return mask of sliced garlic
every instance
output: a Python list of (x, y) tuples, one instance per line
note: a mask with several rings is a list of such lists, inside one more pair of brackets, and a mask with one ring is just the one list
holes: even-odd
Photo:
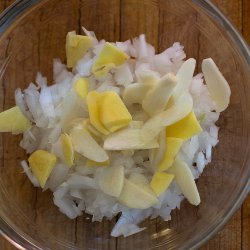
[(215, 109), (217, 112), (221, 112), (225, 110), (228, 107), (230, 100), (231, 91), (228, 83), (220, 71), (215, 63), (212, 58), (208, 58), (203, 60), (202, 65), (202, 70), (207, 86), (209, 92), (216, 105)]

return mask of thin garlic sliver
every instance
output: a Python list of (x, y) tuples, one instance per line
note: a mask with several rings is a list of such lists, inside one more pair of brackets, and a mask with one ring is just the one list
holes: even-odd
[(191, 95), (187, 93), (181, 95), (175, 103), (171, 107), (148, 120), (144, 125), (142, 128), (141, 132), (141, 136), (142, 136), (144, 141), (146, 142), (150, 141), (158, 135), (165, 127), (175, 123), (183, 118), (188, 115), (191, 111), (193, 107), (193, 101)]
[(202, 70), (207, 86), (209, 92), (211, 96), (215, 103), (215, 109), (217, 112), (221, 112), (225, 110), (228, 107), (230, 100), (231, 91), (228, 83), (218, 68), (215, 63), (211, 58), (208, 58), (203, 60), (202, 65)]
[(111, 134), (107, 136), (107, 137), (104, 142), (104, 149), (107, 150), (140, 150), (147, 149), (158, 148), (159, 146), (157, 139), (152, 138), (152, 140), (145, 142), (141, 136), (141, 128), (134, 128), (128, 127), (126, 128)]
[(150, 84), (138, 83), (133, 83), (126, 87), (126, 88), (123, 93), (123, 99), (126, 104), (129, 105), (136, 103), (137, 103), (141, 104), (146, 94), (146, 93), (154, 86)]
[(199, 205), (200, 201), (200, 196), (192, 173), (190, 169), (186, 163), (182, 161), (177, 157), (171, 168), (167, 171), (170, 173), (174, 175), (175, 176), (174, 178), (176, 182), (183, 194), (192, 205)]
[(173, 99), (176, 100), (178, 99), (181, 94), (186, 93), (189, 91), (190, 85), (192, 81), (193, 76), (196, 64), (196, 60), (192, 58), (190, 58), (184, 62), (178, 71), (176, 75), (177, 79), (178, 82), (176, 87), (173, 92)]
[(74, 149), (75, 151), (89, 159), (94, 161), (97, 162), (104, 162), (108, 160), (109, 158), (105, 150), (97, 143), (86, 129), (86, 128), (82, 126), (78, 126), (76, 127), (75, 127), (71, 130), (70, 135)]
[(145, 111), (151, 116), (153, 116), (161, 112), (165, 109), (169, 99), (170, 98), (175, 87), (176, 87), (177, 81), (176, 77), (173, 74), (169, 73), (163, 77), (157, 82), (153, 88), (149, 90), (142, 102), (142, 106)]

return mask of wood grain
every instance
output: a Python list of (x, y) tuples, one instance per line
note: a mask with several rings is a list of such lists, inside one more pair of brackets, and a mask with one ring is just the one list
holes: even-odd
[[(201, 249), (206, 250), (223, 249), (221, 250), (235, 249), (250, 250), (250, 197), (249, 195), (243, 205), (222, 230)], [(250, 0), (212, 0), (231, 20), (243, 34), (246, 40), (250, 43)], [(102, 37), (111, 40), (116, 40), (120, 39), (120, 28), (124, 30), (134, 30), (134, 35), (138, 35), (138, 30), (133, 29), (138, 26), (129, 27), (129, 23), (133, 23), (140, 18), (145, 18), (139, 14), (134, 20), (133, 22), (127, 22), (126, 17), (126, 12), (131, 8), (132, 0), (123, 0), (122, 3), (121, 23), (122, 27), (120, 27), (120, 23), (116, 20), (120, 18), (118, 10), (116, 13), (109, 13), (108, 18), (109, 22), (108, 26), (114, 27), (113, 31), (105, 30), (105, 24), (96, 32)], [(151, 10), (148, 10), (149, 16), (154, 16), (150, 22), (157, 27), (155, 30), (147, 30), (147, 27), (140, 27), (139, 29), (145, 29), (150, 37), (150, 40), (156, 47), (158, 44), (161, 49), (161, 41), (155, 40), (155, 31), (157, 34), (158, 22), (162, 21), (165, 22), (161, 15)], [(7, 250), (12, 250), (17, 249), (2, 237), (0, 238), (0, 249)], [(0, 11), (4, 10), (7, 7), (14, 1), (10, 0), (0, 0)], [(99, 244), (103, 244), (103, 249), (115, 249), (115, 244), (112, 240), (111, 244), (107, 242), (99, 242)], [(93, 17), (92, 21), (87, 18), (85, 20), (85, 16), (81, 16), (80, 20), (86, 23), (88, 19), (91, 23), (94, 20), (101, 20), (103, 18), (95, 19), (99, 17)], [(56, 44), (50, 43), (54, 39), (48, 40), (44, 44), (44, 46), (54, 46), (56, 49)], [(107, 223), (104, 230), (100, 224), (100, 230), (109, 231), (111, 226)], [(103, 2), (103, 9), (109, 9), (104, 0)], [(81, 226), (81, 219), (76, 223)], [(53, 55), (48, 55), (48, 58), (53, 58)], [(95, 234), (91, 229), (89, 233)], [(80, 234), (84, 232), (78, 231), (76, 232)], [(128, 250), (132, 246), (126, 246)], [(129, 37), (122, 37), (122, 39), (126, 39)], [(82, 8), (87, 8), (87, 6), (82, 6)], [(93, 243), (93, 247), (98, 246)], [(43, 71), (47, 71), (46, 67)], [(96, 26), (100, 28), (100, 25)], [(52, 27), (48, 27), (49, 30)]]
[(242, 0), (242, 25), (243, 25), (242, 29), (243, 35), (246, 40), (248, 43), (249, 45), (250, 43), (250, 15), (249, 17), (250, 9), (250, 1), (248, 0)]
[(242, 239), (241, 243), (242, 247), (242, 250), (249, 250), (250, 248), (250, 196), (249, 194), (243, 205), (241, 211), (242, 211), (242, 215), (241, 219), (242, 223)]
[[(229, 18), (240, 31), (242, 31), (242, 17), (244, 14), (244, 9), (242, 6), (244, 0), (212, 0), (213, 3), (218, 6), (223, 13)], [(246, 2), (250, 2), (247, 0), (246, 0)]]

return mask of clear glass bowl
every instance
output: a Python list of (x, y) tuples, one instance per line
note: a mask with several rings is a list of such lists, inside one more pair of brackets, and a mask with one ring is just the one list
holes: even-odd
[(32, 187), (29, 181), (21, 171), (20, 160), (26, 157), (24, 151), (18, 147), (20, 137), (7, 134), (0, 134), (1, 161), (0, 166), (0, 224), (3, 235), (27, 249), (167, 249), (187, 249), (199, 247), (216, 233), (228, 220), (243, 201), (248, 191), (250, 174), (249, 159), (250, 105), (250, 64), (249, 50), (242, 38), (228, 20), (207, 0), (143, 0), (98, 0), (29, 0), (16, 2), (0, 16), (0, 97), (1, 111), (14, 105), (14, 90), (19, 87), (25, 88), (28, 83), (35, 79), (36, 72), (40, 70), (51, 79), (52, 71), (52, 59), (58, 57), (65, 60), (65, 36), (68, 31), (75, 30), (81, 33), (81, 25), (96, 32), (98, 37), (111, 41), (124, 40), (145, 32), (148, 40), (161, 52), (175, 41), (179, 41), (184, 45), (188, 57), (198, 58), (198, 72), (203, 58), (212, 57), (216, 62), (231, 86), (232, 94), (230, 107), (222, 114), (218, 123), (220, 127), (219, 144), (213, 152), (213, 161), (198, 181), (202, 202), (199, 207), (190, 206), (186, 201), (182, 203), (181, 210), (173, 211), (171, 222), (165, 222), (160, 219), (148, 220), (143, 223), (147, 230), (127, 238), (112, 238), (109, 233), (116, 220), (92, 223), (83, 216), (75, 220), (70, 220), (60, 213), (53, 203), (51, 194)]

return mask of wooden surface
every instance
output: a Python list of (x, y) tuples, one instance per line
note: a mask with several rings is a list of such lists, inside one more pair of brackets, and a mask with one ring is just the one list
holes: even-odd
[[(222, 230), (211, 240), (201, 249), (206, 250), (222, 249), (224, 250), (233, 249), (231, 250), (237, 249), (250, 250), (250, 195), (246, 200), (243, 205)], [(238, 28), (243, 34), (246, 40), (250, 43), (250, 0), (214, 0), (213, 1), (232, 21)], [(0, 238), (0, 250), (12, 250), (17, 249), (3, 238)], [(4, 10), (10, 3), (11, 5), (12, 0), (0, 0), (0, 11)], [(156, 20), (157, 12), (152, 21), (153, 22)], [(154, 37), (154, 33), (152, 30), (152, 37)], [(130, 10), (123, 9), (125, 12)], [(126, 19), (121, 21), (126, 22)], [(158, 41), (153, 41), (156, 43)]]

